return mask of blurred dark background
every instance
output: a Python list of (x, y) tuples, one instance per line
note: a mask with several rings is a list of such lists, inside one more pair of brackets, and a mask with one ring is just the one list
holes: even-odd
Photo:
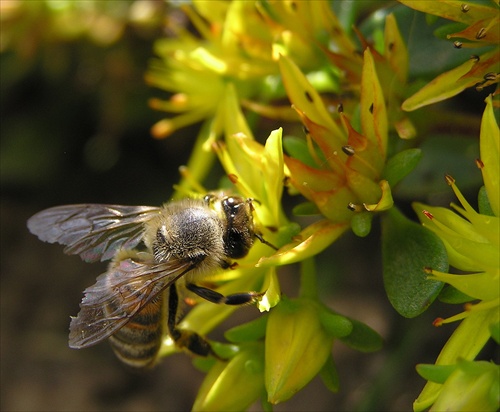
[[(61, 246), (44, 244), (28, 232), (25, 221), (37, 211), (54, 205), (76, 203), (105, 203), (158, 205), (170, 199), (173, 184), (178, 181), (178, 167), (187, 161), (197, 131), (195, 127), (185, 129), (163, 141), (153, 140), (149, 128), (163, 116), (148, 108), (147, 99), (159, 93), (146, 87), (143, 77), (152, 54), (153, 39), (165, 35), (160, 22), (146, 26), (133, 26), (116, 17), (122, 31), (117, 41), (97, 41), (86, 33), (75, 38), (46, 34), (52, 22), (46, 11), (19, 10), (4, 20), (2, 30), (11, 36), (3, 43), (0, 57), (1, 125), (0, 161), (1, 297), (1, 410), (10, 411), (178, 411), (190, 409), (204, 375), (193, 367), (187, 355), (176, 355), (163, 360), (154, 370), (143, 372), (131, 371), (119, 363), (106, 343), (79, 352), (67, 347), (69, 316), (76, 315), (83, 292), (106, 267), (101, 264), (85, 264), (77, 257), (64, 256)], [(360, 354), (338, 343), (334, 350), (341, 381), (341, 392), (330, 394), (317, 378), (288, 403), (276, 407), (277, 411), (330, 410), (408, 410), (425, 382), (414, 371), (415, 362), (433, 362), (454, 326), (435, 329), (430, 325), (434, 317), (450, 315), (450, 308), (438, 303), (422, 316), (411, 321), (394, 314), (383, 291), (377, 226), (368, 238), (360, 239), (348, 234), (318, 258), (323, 301), (339, 312), (367, 323), (384, 337), (387, 346), (376, 354)], [(297, 268), (285, 269), (279, 274), (285, 293), (296, 294)], [(236, 315), (246, 318), (257, 316), (255, 308), (244, 308)], [(163, 2), (149, 2), (163, 12)], [(26, 12), (32, 23), (20, 26), (26, 19)]]

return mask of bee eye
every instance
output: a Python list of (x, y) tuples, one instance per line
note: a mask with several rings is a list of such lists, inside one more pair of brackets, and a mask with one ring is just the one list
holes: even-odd
[(232, 217), (236, 216), (238, 213), (238, 209), (242, 203), (242, 202), (233, 197), (228, 197), (222, 201), (223, 207), (226, 215)]

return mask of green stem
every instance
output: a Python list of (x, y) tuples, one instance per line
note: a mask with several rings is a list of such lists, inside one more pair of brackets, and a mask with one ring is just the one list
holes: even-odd
[(315, 261), (313, 257), (305, 259), (301, 263), (301, 285), (299, 295), (303, 298), (307, 298), (317, 300), (318, 298), (318, 292), (316, 274), (316, 270)]
[(215, 160), (215, 155), (213, 151), (207, 151), (203, 147), (212, 131), (212, 125), (213, 119), (210, 119), (204, 122), (198, 135), (190, 156), (187, 166), (190, 175), (189, 179), (182, 177), (174, 194), (174, 199), (177, 199), (185, 197), (187, 192), (193, 189), (190, 181), (194, 181), (200, 184), (204, 181), (207, 175), (212, 168)]

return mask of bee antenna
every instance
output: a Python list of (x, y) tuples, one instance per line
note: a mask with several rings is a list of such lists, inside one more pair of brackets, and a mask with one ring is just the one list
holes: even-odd
[(261, 234), (256, 233), (255, 236), (260, 242), (272, 248), (277, 251), (278, 249), (278, 248), (263, 238)]

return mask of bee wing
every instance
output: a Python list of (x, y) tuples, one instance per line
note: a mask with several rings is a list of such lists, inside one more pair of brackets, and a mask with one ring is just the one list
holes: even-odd
[(160, 208), (145, 206), (128, 206), (93, 204), (81, 204), (54, 207), (41, 211), (30, 218), (27, 223), (29, 230), (43, 241), (65, 245), (64, 252), (68, 254), (78, 254), (87, 262), (111, 259), (119, 248), (133, 248), (141, 241), (143, 234), (143, 224), (159, 212)]
[(96, 283), (84, 291), (84, 297), (80, 305), (81, 310), (76, 317), (72, 317), (70, 325), (69, 347), (79, 349), (94, 345), (107, 338), (120, 329), (149, 302), (181, 276), (195, 267), (192, 263), (176, 260), (171, 260), (160, 264), (150, 261), (142, 262), (135, 259), (129, 258), (111, 264), (109, 270), (98, 277)]

